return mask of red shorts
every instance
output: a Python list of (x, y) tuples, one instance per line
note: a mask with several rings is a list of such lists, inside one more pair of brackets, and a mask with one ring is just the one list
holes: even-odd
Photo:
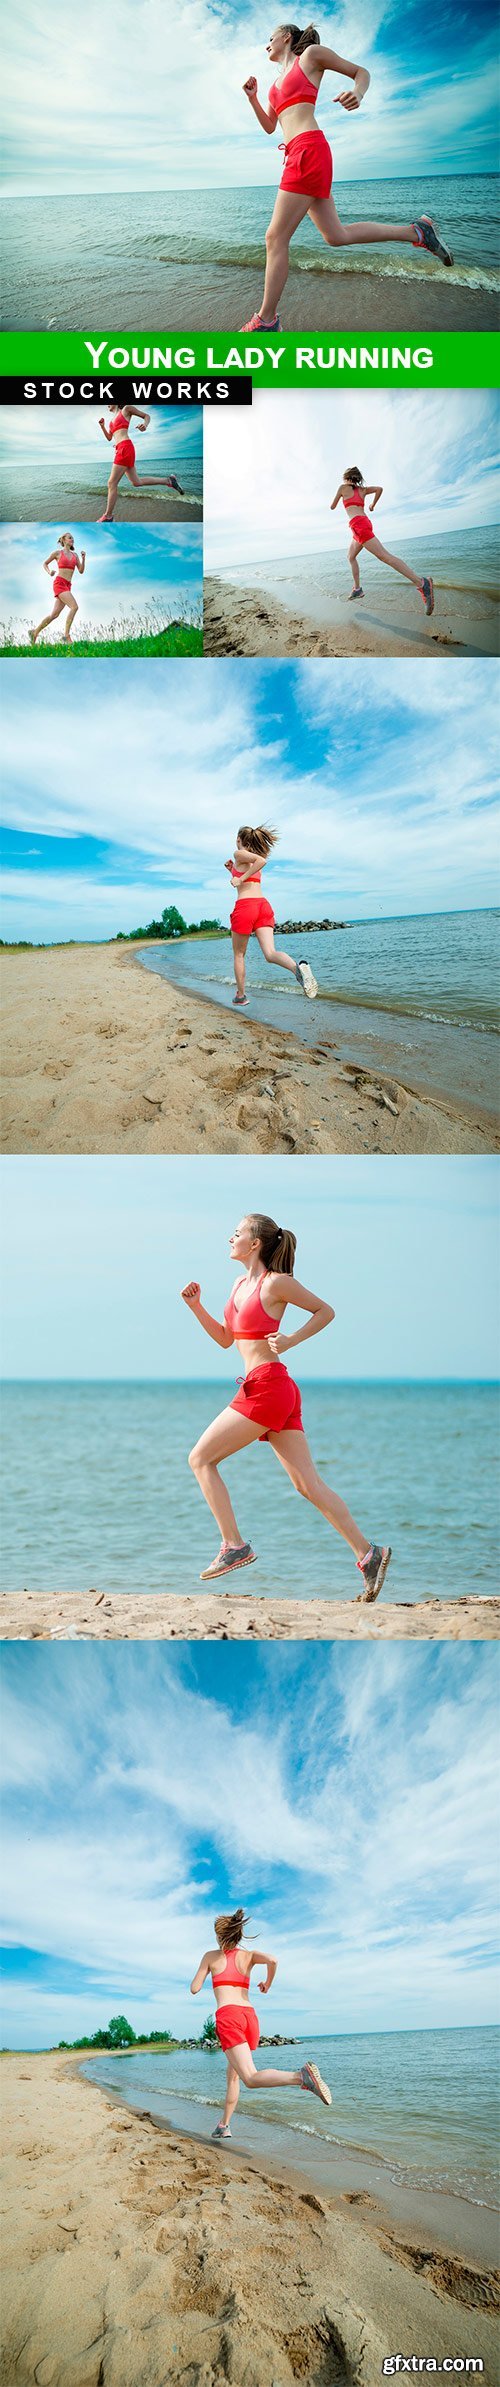
[(125, 438), (117, 444), (115, 451), (115, 463), (122, 467), (131, 469), (135, 463), (135, 448), (130, 438)]
[(372, 521), (363, 513), (358, 516), (350, 517), (350, 528), (354, 536), (361, 545), (367, 544), (375, 536)]
[(59, 597), (63, 595), (70, 596), (72, 592), (70, 583), (62, 576), (56, 575), (53, 581), (53, 589), (55, 597)]
[(242, 898), (237, 899), (230, 917), (231, 928), (237, 933), (243, 935), (249, 935), (258, 927), (268, 926), (274, 928), (275, 923), (273, 911), (267, 900), (262, 898)]
[(217, 2010), (215, 2020), (217, 2033), (223, 2053), (246, 2042), (252, 2051), (259, 2045), (260, 2029), (257, 2015), (251, 2006), (238, 2005), (232, 2006), (224, 2005)]
[(303, 1431), (300, 1391), (280, 1361), (270, 1361), (249, 1371), (240, 1386), (230, 1407), (254, 1422), (262, 1424), (263, 1430), (259, 1439), (266, 1440), (269, 1434), (284, 1431)]
[(285, 163), (280, 185), (281, 189), (307, 197), (322, 199), (329, 197), (331, 191), (333, 175), (333, 159), (330, 147), (323, 132), (318, 127), (294, 137), (285, 147)]

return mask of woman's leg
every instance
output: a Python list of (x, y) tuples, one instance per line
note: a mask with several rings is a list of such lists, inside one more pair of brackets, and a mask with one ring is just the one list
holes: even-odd
[(240, 1001), (245, 1001), (245, 958), (248, 942), (248, 937), (239, 935), (232, 931), (233, 961), (237, 992)]
[(59, 616), (63, 609), (64, 601), (61, 597), (55, 600), (51, 613), (42, 619), (39, 625), (29, 633), (31, 643), (35, 644), (43, 630), (51, 625)]
[(359, 591), (361, 585), (358, 558), (361, 550), (360, 543), (354, 539), (349, 549), (349, 560), (355, 589)]
[(282, 292), (287, 279), (289, 267), (289, 246), (290, 240), (309, 209), (308, 197), (302, 198), (298, 195), (279, 190), (270, 224), (266, 233), (267, 262), (263, 296), (259, 312), (264, 322), (274, 319)]
[(261, 1427), (228, 1406), (216, 1419), (189, 1454), (189, 1463), (205, 1499), (219, 1527), (224, 1542), (235, 1548), (244, 1546), (225, 1485), (218, 1471), (220, 1462), (260, 1438)]
[(71, 639), (74, 620), (78, 611), (78, 604), (75, 597), (71, 596), (67, 603), (66, 611), (68, 616), (65, 633), (66, 642), (71, 644)]
[(175, 475), (167, 475), (155, 474), (151, 476), (139, 476), (135, 466), (128, 469), (127, 476), (135, 488), (142, 488), (164, 486), (174, 489), (180, 494), (185, 494)]
[(119, 485), (124, 469), (115, 463), (112, 468), (109, 477), (108, 484), (106, 508), (103, 516), (99, 518), (101, 522), (110, 521), (113, 517)]
[(327, 199), (309, 202), (309, 215), (326, 242), (330, 246), (361, 245), (386, 241), (414, 245), (415, 236), (413, 224), (402, 224), (390, 225), (373, 221), (358, 221), (346, 227), (342, 224), (332, 196)]
[(259, 2069), (255, 2066), (251, 2052), (247, 2044), (244, 2042), (231, 2049), (231, 2065), (245, 2086), (249, 2088), (302, 2086), (302, 2077), (299, 2071), (287, 2072), (267, 2067)]
[(223, 2113), (223, 2123), (224, 2127), (230, 2126), (231, 2120), (239, 2099), (240, 2089), (240, 2082), (238, 2074), (231, 2059), (227, 2060), (227, 2075), (226, 2094)]
[(403, 560), (394, 555), (383, 546), (377, 536), (367, 542), (367, 553), (371, 549), (374, 555), (408, 579), (421, 590), (422, 586), (422, 576), (418, 576)]
[(366, 1556), (372, 1545), (363, 1535), (350, 1514), (345, 1504), (325, 1483), (315, 1468), (305, 1436), (297, 1430), (268, 1435), (269, 1442), (286, 1470), (296, 1490), (318, 1508), (334, 1528), (347, 1542), (357, 1558)]
[(294, 960), (284, 952), (277, 950), (274, 944), (274, 930), (268, 926), (263, 926), (255, 930), (256, 937), (265, 959), (270, 964), (274, 964), (290, 972), (295, 976), (297, 975), (296, 964)]

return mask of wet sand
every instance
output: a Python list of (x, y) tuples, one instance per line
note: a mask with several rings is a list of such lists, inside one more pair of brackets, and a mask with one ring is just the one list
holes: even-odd
[(252, 1153), (473, 1153), (495, 1149), (495, 1132), (481, 1116), (474, 1120), (452, 1100), (423, 1096), (383, 1073), (343, 1062), (328, 1046), (304, 1047), (293, 1035), (229, 1013), (145, 970), (137, 958), (142, 948), (74, 945), (1, 955), (3, 1035), (2, 1149), (7, 1152)]
[(341, 1601), (312, 1598), (305, 1601), (285, 1596), (276, 1600), (223, 1589), (192, 1594), (112, 1594), (100, 1590), (98, 1584), (80, 1593), (30, 1590), (0, 1592), (0, 1639), (81, 1638), (103, 1640), (217, 1639), (288, 1640), (390, 1640), (408, 1638), (442, 1640), (497, 1639), (500, 1635), (500, 1596), (476, 1596), (471, 1591), (447, 1600), (430, 1597), (413, 1603), (366, 1603), (356, 1599)]
[(438, 2362), (458, 2354), (482, 2358), (486, 2387), (494, 2386), (498, 2281), (485, 2258), (464, 2259), (431, 2232), (397, 2224), (369, 2192), (319, 2195), (306, 2174), (292, 2174), (280, 2165), (162, 2127), (110, 2098), (80, 2075), (81, 2058), (53, 2053), (6, 2056), (2, 2062), (6, 2204), (3, 2244), (3, 2387), (9, 2387), (120, 2387), (165, 2387), (165, 2381), (185, 2379), (187, 2387), (291, 2387), (299, 2378), (313, 2387), (377, 2387), (385, 2355), (394, 2349), (431, 2351)]
[[(61, 490), (59, 485), (41, 489), (37, 482), (31, 483), (25, 474), (21, 483), (11, 472), (0, 474), (1, 516), (2, 521), (49, 522), (53, 524), (63, 514), (72, 515), (75, 522), (98, 522), (106, 503), (107, 478), (87, 491), (79, 485), (72, 487), (68, 481)], [(136, 491), (130, 486), (120, 487), (114, 517), (115, 523), (175, 523), (200, 521), (203, 517), (202, 499), (159, 489)]]
[(370, 654), (434, 657), (438, 654), (467, 657), (498, 652), (498, 608), (477, 594), (472, 612), (470, 594), (466, 590), (468, 619), (464, 619), (462, 593), (459, 589), (437, 589), (434, 615), (425, 617), (420, 601), (414, 607), (402, 598), (400, 624), (384, 614), (383, 574), (374, 589), (369, 578), (377, 566), (367, 565), (364, 577), (365, 596), (354, 604), (349, 602), (349, 583), (346, 576), (345, 607), (341, 602), (335, 608), (338, 619), (332, 620), (332, 609), (321, 619), (321, 591), (318, 595), (318, 617), (286, 606), (264, 587), (240, 587), (213, 575), (204, 582), (204, 652), (210, 655), (232, 655), (296, 657), (300, 655), (347, 657)]

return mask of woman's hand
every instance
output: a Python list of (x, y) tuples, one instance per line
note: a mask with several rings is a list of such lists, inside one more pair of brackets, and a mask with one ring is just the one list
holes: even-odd
[(189, 1282), (182, 1290), (181, 1297), (188, 1307), (194, 1310), (199, 1306), (201, 1298), (201, 1285), (194, 1280)]
[(356, 94), (355, 90), (347, 90), (340, 94), (337, 94), (333, 104), (340, 104), (348, 112), (355, 112), (359, 107), (362, 94)]
[(279, 1358), (283, 1352), (289, 1348), (289, 1337), (278, 1330), (276, 1333), (268, 1337), (269, 1347), (272, 1352), (274, 1357)]
[(243, 89), (246, 95), (251, 99), (253, 99), (257, 96), (258, 88), (257, 80), (255, 76), (251, 76), (244, 82)]
[(268, 1991), (271, 1985), (269, 1981), (258, 1982), (258, 1988), (261, 1994), (267, 1994)]

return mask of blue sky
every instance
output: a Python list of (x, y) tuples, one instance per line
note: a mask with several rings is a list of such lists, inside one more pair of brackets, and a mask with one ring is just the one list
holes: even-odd
[[(72, 529), (77, 555), (86, 554), (85, 575), (73, 574), (73, 587), (79, 609), (74, 628), (74, 638), (107, 634), (115, 624), (114, 635), (144, 619), (156, 630), (184, 611), (200, 613), (202, 597), (203, 556), (201, 524), (150, 526), (117, 522), (108, 533), (95, 523), (79, 523), (72, 520), (58, 524), (0, 525), (0, 640), (5, 631), (22, 637), (51, 610), (53, 599), (44, 563), (58, 545), (60, 528)], [(62, 636), (61, 618), (45, 636), (56, 643)]]
[(180, 1299), (180, 1287), (193, 1276), (200, 1281), (206, 1307), (219, 1318), (238, 1272), (230, 1258), (229, 1239), (240, 1219), (253, 1209), (269, 1214), (298, 1235), (296, 1274), (302, 1284), (332, 1302), (335, 1325), (300, 1352), (300, 1378), (495, 1378), (498, 1352), (498, 1188), (496, 1159), (336, 1159), (264, 1158), (191, 1158), (86, 1158), (3, 1159), (1, 1176), (4, 1268), (2, 1345), (4, 1376), (21, 1378), (190, 1379), (226, 1382), (233, 1363), (206, 1338)]
[[(2, 519), (16, 510), (11, 488), (23, 490), (23, 476), (28, 474), (30, 486), (37, 480), (42, 498), (47, 491), (53, 495), (55, 511), (60, 505), (65, 516), (68, 503), (68, 490), (83, 489), (97, 497), (104, 492), (114, 454), (98, 425), (101, 412), (109, 426), (110, 412), (107, 406), (59, 404), (52, 407), (7, 406), (3, 409), (0, 424), (0, 503)], [(171, 407), (148, 407), (151, 421), (144, 432), (139, 432), (136, 419), (131, 425), (139, 475), (151, 473), (156, 468), (165, 472), (175, 471), (182, 484), (184, 467), (201, 469), (203, 440), (202, 407)], [(120, 509), (126, 505), (135, 523), (140, 517), (140, 499), (125, 481), (120, 486)], [(160, 490), (156, 494), (159, 509), (162, 502)]]
[[(187, 1986), (203, 1949), (213, 1942), (213, 1915), (241, 1901), (250, 1910), (253, 1935), (279, 1958), (272, 2012), (274, 2029), (353, 2031), (485, 2022), (495, 2019), (493, 1957), (496, 1933), (496, 1850), (497, 1653), (493, 1646), (349, 1648), (306, 1645), (254, 1650), (235, 1645), (170, 1649), (157, 1645), (3, 1650), (3, 1896), (6, 1967), (3, 2038), (10, 2045), (42, 2045), (92, 2029), (124, 2010), (136, 2029), (166, 2025), (181, 2035), (200, 2027), (209, 2002), (194, 2008)], [(228, 1800), (228, 1782), (238, 1785), (238, 1797)]]
[[(108, 191), (276, 183), (278, 172), (276, 142), (264, 138), (243, 96), (242, 84), (254, 72), (264, 97), (272, 79), (264, 50), (274, 22), (264, 5), (219, 7), (213, 0), (181, 0), (168, 16), (161, 0), (115, 0), (111, 59), (108, 16), (96, 0), (71, 19), (71, 40), (64, 0), (52, 0), (49, 11), (37, 0), (27, 0), (23, 10), (10, 12), (8, 54), (4, 61), (7, 125), (5, 189), (13, 192)], [(335, 142), (337, 173), (341, 179), (383, 174), (466, 173), (495, 169), (496, 161), (495, 102), (495, 16), (490, 4), (467, 1), (459, 13), (444, 0), (394, 10), (391, 0), (344, 0), (333, 20), (320, 22), (322, 37), (342, 55), (367, 65), (373, 78), (367, 98), (353, 120), (331, 105), (340, 85), (336, 76), (327, 77), (319, 105), (319, 119)]]
[(295, 664), (207, 659), (169, 664), (168, 674), (141, 662), (80, 662), (76, 674), (35, 672), (28, 660), (2, 663), (2, 691), (5, 819), (2, 934), (7, 939), (104, 938), (146, 922), (175, 900), (187, 919), (230, 915), (225, 861), (241, 820), (272, 822), (280, 835), (272, 872), (276, 912), (360, 919), (490, 904), (498, 884), (497, 780), (498, 670), (496, 662), (468, 660), (458, 669), (427, 660), (423, 671), (401, 660), (307, 661)]
[[(384, 491), (373, 525), (385, 545), (400, 541), (399, 552), (405, 554), (405, 539), (427, 539), (498, 522), (500, 514), (500, 477), (498, 465), (499, 402), (496, 393), (467, 391), (442, 392), (424, 390), (390, 392), (256, 391), (251, 411), (240, 419), (237, 408), (222, 421), (208, 412), (205, 427), (205, 569), (210, 572), (235, 567), (243, 572), (248, 561), (322, 552), (345, 556), (349, 540), (347, 519), (341, 503), (333, 516), (329, 509), (347, 465), (357, 462), (368, 483), (381, 483)], [(441, 554), (436, 576), (446, 575)], [(429, 547), (427, 569), (431, 569), (433, 547)], [(481, 561), (481, 543), (478, 539), (478, 567)]]

